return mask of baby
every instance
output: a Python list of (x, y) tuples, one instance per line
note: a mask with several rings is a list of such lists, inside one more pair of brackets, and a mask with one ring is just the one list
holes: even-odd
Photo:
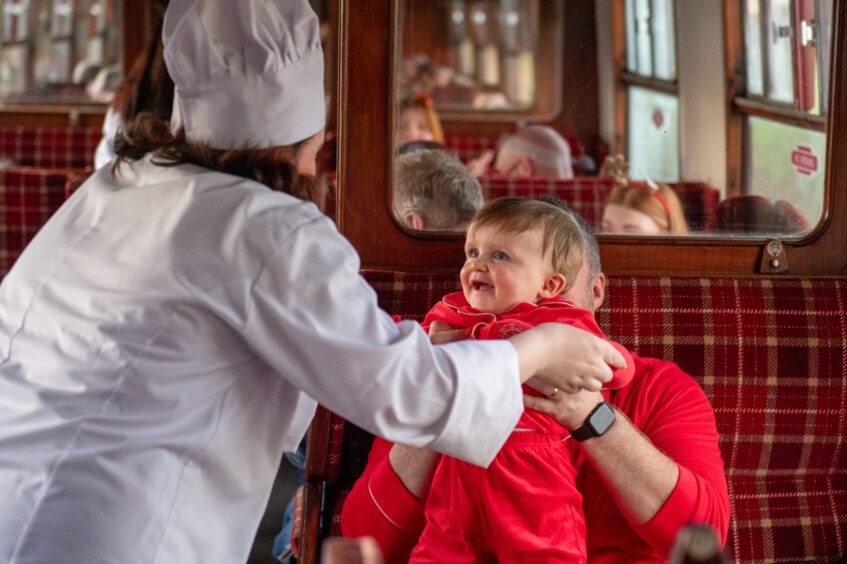
[[(445, 456), (438, 465), (426, 506), (426, 526), (409, 562), (475, 562), (488, 560), (504, 562), (585, 562), (585, 524), (571, 454), (565, 442), (571, 438), (567, 430), (549, 415), (527, 410), (488, 470)], [(427, 315), (423, 324), (434, 340), (463, 328), (470, 339), (502, 339), (545, 322), (563, 322), (603, 337), (592, 315), (560, 297), (574, 282), (582, 264), (583, 239), (575, 219), (554, 204), (532, 199), (504, 198), (489, 203), (478, 212), (468, 228), (465, 247), (466, 261), (460, 273), (462, 291), (446, 295)], [(622, 346), (612, 343), (624, 356), (628, 368), (616, 371), (607, 387), (615, 388), (625, 386), (633, 376), (632, 357)], [(574, 382), (567, 392), (578, 392), (583, 383)], [(538, 395), (536, 391), (526, 388), (526, 393)]]

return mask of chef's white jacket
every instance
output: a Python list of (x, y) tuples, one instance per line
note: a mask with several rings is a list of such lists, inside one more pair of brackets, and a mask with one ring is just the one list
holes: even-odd
[(149, 157), (124, 166), (116, 177), (108, 167), (99, 170), (46, 224), (0, 285), (0, 562), (16, 564), (176, 563), (230, 564), (245, 561), (284, 449), (294, 449), (306, 430), (317, 401), (368, 430), (397, 442), (430, 447), (482, 465), (490, 462), (522, 412), (516, 353), (508, 342), (457, 343), (433, 348), (415, 323), (396, 323), (376, 306), (375, 294), (360, 276), (356, 252), (314, 205), (271, 190), (257, 183), (190, 165), (157, 167)]

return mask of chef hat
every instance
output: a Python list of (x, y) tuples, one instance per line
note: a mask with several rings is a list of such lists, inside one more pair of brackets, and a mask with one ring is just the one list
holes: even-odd
[(220, 150), (247, 146), (262, 148), (291, 144), (309, 138), (324, 127), (325, 119), (323, 80), (323, 58), (317, 17), (306, 0), (171, 0), (165, 15), (163, 34), (165, 62), (175, 85), (174, 120), (183, 127), (188, 141), (204, 143)]

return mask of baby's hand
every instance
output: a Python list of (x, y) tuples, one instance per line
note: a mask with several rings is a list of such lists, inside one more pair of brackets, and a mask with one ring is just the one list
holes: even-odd
[(430, 326), (428, 335), (432, 344), (441, 344), (464, 339), (468, 337), (468, 329), (456, 327), (440, 321), (433, 321)]

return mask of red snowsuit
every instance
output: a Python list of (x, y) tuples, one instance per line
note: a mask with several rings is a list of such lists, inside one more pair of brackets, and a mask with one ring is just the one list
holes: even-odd
[[(489, 468), (484, 469), (451, 457), (443, 457), (436, 471), (426, 506), (426, 525), (409, 562), (586, 562), (586, 535), (581, 496), (576, 487), (576, 476), (570, 451), (564, 442), (570, 437), (566, 430), (551, 417), (528, 409)], [(480, 312), (470, 307), (461, 291), (448, 295), (428, 313), (424, 321), (424, 329), (436, 321), (470, 329), (470, 339), (503, 339), (544, 322), (561, 322), (603, 336), (591, 313), (560, 298), (544, 300), (538, 304), (521, 303), (498, 315)], [(621, 346), (612, 343), (624, 355), (628, 368), (616, 371), (608, 387), (616, 388), (627, 385), (634, 373), (632, 356)], [(525, 386), (525, 393), (539, 394)]]

